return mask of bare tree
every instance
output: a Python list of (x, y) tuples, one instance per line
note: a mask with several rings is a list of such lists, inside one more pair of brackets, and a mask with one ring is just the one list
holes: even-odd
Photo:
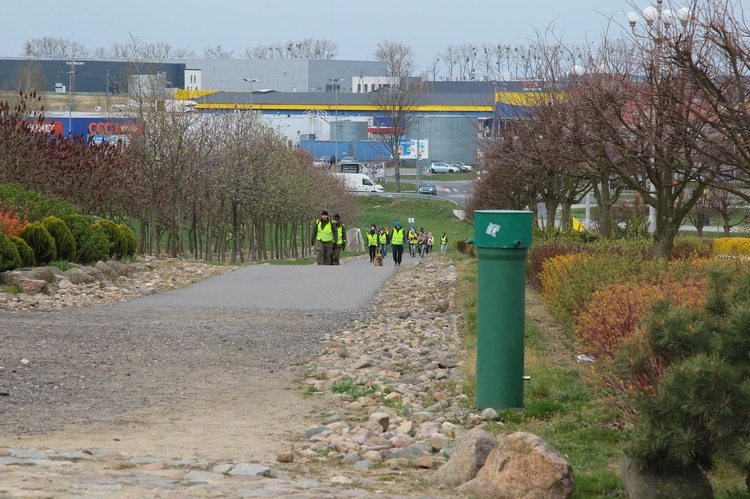
[(454, 80), (454, 70), (456, 66), (459, 62), (458, 48), (454, 45), (450, 45), (439, 55), (446, 68), (448, 75), (447, 75), (450, 80)]
[(704, 227), (710, 223), (710, 219), (715, 212), (712, 206), (712, 202), (709, 198), (708, 193), (711, 192), (708, 188), (702, 197), (698, 199), (691, 210), (686, 217), (693, 225), (696, 229), (698, 237), (702, 237)]
[(89, 53), (85, 46), (78, 42), (66, 38), (56, 37), (43, 37), (28, 39), (24, 44), (23, 55), (29, 57), (60, 59), (72, 57), (87, 57)]
[(407, 78), (412, 76), (416, 70), (413, 51), (410, 45), (399, 42), (384, 41), (377, 44), (374, 56), (376, 60), (383, 61), (387, 63), (386, 76), (398, 78)]
[(251, 59), (299, 59), (328, 60), (333, 59), (337, 56), (338, 50), (337, 44), (331, 40), (307, 38), (302, 40), (296, 41), (291, 40), (285, 43), (280, 43), (261, 45), (246, 49), (244, 53), (245, 57)]
[(745, 199), (727, 189), (713, 188), (708, 190), (707, 194), (708, 202), (714, 213), (722, 220), (722, 224), (725, 236), (729, 238), (730, 232), (732, 227), (742, 224), (748, 219), (749, 215)]
[(221, 45), (204, 47), (203, 53), (204, 57), (210, 59), (229, 59), (233, 58), (233, 51), (231, 50), (228, 51), (221, 46)]
[(30, 62), (18, 68), (15, 74), (14, 81), (15, 90), (22, 93), (27, 93), (43, 89), (46, 83), (43, 69), (38, 63), (31, 61)]
[(411, 77), (415, 67), (410, 46), (388, 42), (382, 42), (378, 46), (379, 59), (388, 62), (388, 74), (392, 83), (368, 94), (369, 99), (375, 107), (379, 118), (384, 120), (387, 132), (380, 134), (379, 138), (392, 159), (395, 172), (396, 190), (400, 193), (400, 172), (401, 142), (407, 132), (419, 117), (415, 112), (421, 100), (420, 86), (412, 84)]

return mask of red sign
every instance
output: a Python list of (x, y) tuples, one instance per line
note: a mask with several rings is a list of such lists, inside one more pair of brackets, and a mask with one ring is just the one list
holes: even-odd
[(32, 131), (41, 133), (45, 133), (55, 135), (61, 135), (63, 132), (63, 126), (62, 122), (56, 121), (45, 121), (41, 122), (36, 121), (32, 122), (27, 122), (27, 124)]

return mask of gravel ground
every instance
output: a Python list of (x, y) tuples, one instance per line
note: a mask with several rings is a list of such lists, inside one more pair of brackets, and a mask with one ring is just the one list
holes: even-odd
[(74, 310), (70, 309), (48, 314), (16, 314), (0, 312), (1, 333), (0, 374), (0, 427), (4, 435), (41, 433), (60, 429), (69, 424), (85, 424), (113, 422), (129, 411), (168, 405), (193, 397), (215, 385), (230, 394), (238, 392), (232, 385), (250, 383), (254, 380), (279, 371), (296, 373), (297, 365), (324, 347), (323, 338), (333, 320), (325, 313), (298, 315), (278, 311), (204, 310), (127, 310), (115, 304)]

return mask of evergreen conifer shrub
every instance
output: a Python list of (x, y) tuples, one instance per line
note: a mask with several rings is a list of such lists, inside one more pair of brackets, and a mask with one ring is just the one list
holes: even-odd
[(56, 259), (57, 251), (54, 238), (44, 226), (41, 222), (34, 222), (29, 224), (21, 231), (20, 236), (29, 246), (33, 251), (36, 264), (43, 266)]
[(131, 228), (126, 225), (122, 224), (118, 224), (117, 227), (121, 231), (126, 243), (124, 248), (124, 252), (123, 256), (134, 256), (137, 249), (137, 239)]
[(86, 216), (76, 214), (66, 216), (64, 220), (74, 236), (76, 244), (76, 251), (75, 262), (85, 264), (96, 262), (100, 260), (107, 260), (110, 254), (111, 244), (104, 229), (99, 226), (94, 225)]
[(0, 271), (4, 271), (13, 270), (21, 266), (21, 259), (15, 246), (4, 233), (0, 232)]
[(15, 236), (10, 236), (11, 243), (15, 246), (18, 251), (21, 261), (21, 267), (33, 267), (35, 264), (34, 254), (33, 251), (25, 241), (19, 237)]
[(109, 251), (109, 256), (116, 259), (120, 258), (125, 255), (127, 247), (127, 242), (125, 237), (122, 232), (113, 221), (106, 219), (101, 219), (94, 224), (102, 229), (103, 229), (112, 245)]
[(73, 235), (69, 228), (63, 220), (54, 216), (49, 216), (42, 221), (42, 223), (52, 236), (54, 238), (57, 250), (57, 254), (55, 260), (59, 260), (71, 262), (75, 260), (76, 252), (76, 243)]

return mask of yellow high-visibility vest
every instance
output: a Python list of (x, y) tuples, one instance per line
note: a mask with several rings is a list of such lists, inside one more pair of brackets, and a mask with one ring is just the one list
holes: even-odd
[(333, 242), (333, 234), (331, 225), (330, 221), (324, 225), (320, 219), (317, 223), (317, 230), (316, 239), (322, 242)]
[(394, 228), (392, 233), (391, 242), (392, 245), (403, 245), (404, 239), (404, 237), (403, 228)]

